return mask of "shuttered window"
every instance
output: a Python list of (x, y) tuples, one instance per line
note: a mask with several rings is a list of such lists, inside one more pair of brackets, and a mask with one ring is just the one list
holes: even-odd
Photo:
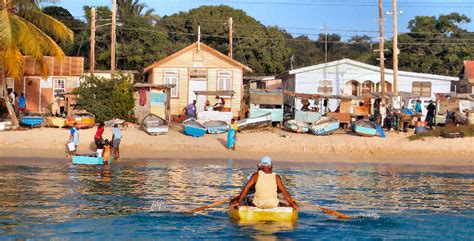
[(318, 93), (323, 94), (332, 94), (333, 90), (332, 85), (332, 81), (330, 80), (320, 80), (318, 84)]
[(413, 82), (412, 87), (412, 92), (415, 94), (420, 96), (421, 97), (431, 97), (431, 82)]
[(164, 83), (167, 84), (173, 84), (176, 86), (171, 89), (171, 97), (175, 97), (173, 98), (179, 97), (178, 87), (179, 80), (178, 82), (179, 77), (179, 73), (178, 70), (165, 70), (164, 73)]
[(66, 80), (64, 79), (53, 79), (53, 97), (63, 97), (66, 91), (66, 84), (65, 86)]
[(218, 86), (217, 86), (219, 91), (224, 90), (232, 90), (231, 83), (232, 76), (232, 72), (230, 71), (218, 71)]

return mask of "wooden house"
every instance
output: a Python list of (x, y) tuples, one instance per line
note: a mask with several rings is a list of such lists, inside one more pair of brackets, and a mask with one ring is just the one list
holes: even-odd
[(222, 96), (225, 100), (225, 107), (231, 110), (233, 116), (239, 116), (243, 97), (243, 76), (245, 72), (253, 71), (248, 67), (210, 47), (202, 43), (198, 42), (192, 44), (181, 50), (163, 59), (152, 64), (144, 69), (145, 79), (148, 84), (168, 84), (175, 85), (171, 90), (170, 97), (171, 115), (180, 115), (185, 107), (194, 100), (197, 100), (197, 107), (198, 111), (203, 110), (206, 100), (210, 101), (212, 106), (215, 102), (215, 97), (206, 95), (196, 95), (196, 91), (233, 91), (233, 95), (229, 96)]
[(48, 106), (51, 104), (54, 97), (58, 97), (62, 100), (60, 104), (64, 104), (64, 94), (70, 92), (75, 88), (79, 86), (81, 76), (83, 75), (84, 63), (83, 57), (63, 57), (61, 61), (57, 58), (53, 57), (44, 57), (46, 65), (48, 69), (48, 76), (44, 78), (41, 74), (40, 66), (34, 58), (25, 55), (25, 58), (23, 76), (20, 78), (15, 80), (10, 78), (7, 78), (8, 87), (18, 94), (24, 93), (26, 100), (26, 110), (32, 112), (40, 112), (44, 113), (49, 112)]

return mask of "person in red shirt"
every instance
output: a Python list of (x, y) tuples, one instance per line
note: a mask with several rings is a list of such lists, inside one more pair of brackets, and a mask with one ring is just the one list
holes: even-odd
[(100, 146), (100, 144), (103, 140), (103, 136), (102, 136), (104, 132), (105, 128), (105, 126), (103, 122), (100, 122), (94, 137), (94, 140), (96, 147)]

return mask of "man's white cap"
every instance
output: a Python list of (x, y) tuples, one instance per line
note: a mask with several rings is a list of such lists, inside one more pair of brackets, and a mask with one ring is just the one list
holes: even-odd
[(271, 157), (267, 156), (265, 156), (261, 159), (260, 164), (263, 166), (268, 166), (272, 165), (272, 161)]

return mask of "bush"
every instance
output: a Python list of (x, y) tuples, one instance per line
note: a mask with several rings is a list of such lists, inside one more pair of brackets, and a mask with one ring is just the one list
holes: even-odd
[(474, 125), (464, 125), (458, 126), (446, 125), (446, 126), (439, 128), (434, 129), (436, 130), (430, 130), (426, 132), (422, 133), (415, 134), (407, 138), (412, 141), (417, 140), (428, 137), (439, 137), (443, 135), (444, 134), (457, 132), (462, 133), (464, 137), (474, 137)]
[(116, 79), (112, 80), (94, 77), (95, 78), (86, 77), (86, 79), (74, 92), (78, 94), (77, 105), (95, 115), (98, 121), (104, 121), (116, 118), (123, 119), (127, 121), (134, 122), (133, 110), (135, 101), (133, 95), (133, 85), (131, 82), (129, 77), (125, 76), (120, 76)]

